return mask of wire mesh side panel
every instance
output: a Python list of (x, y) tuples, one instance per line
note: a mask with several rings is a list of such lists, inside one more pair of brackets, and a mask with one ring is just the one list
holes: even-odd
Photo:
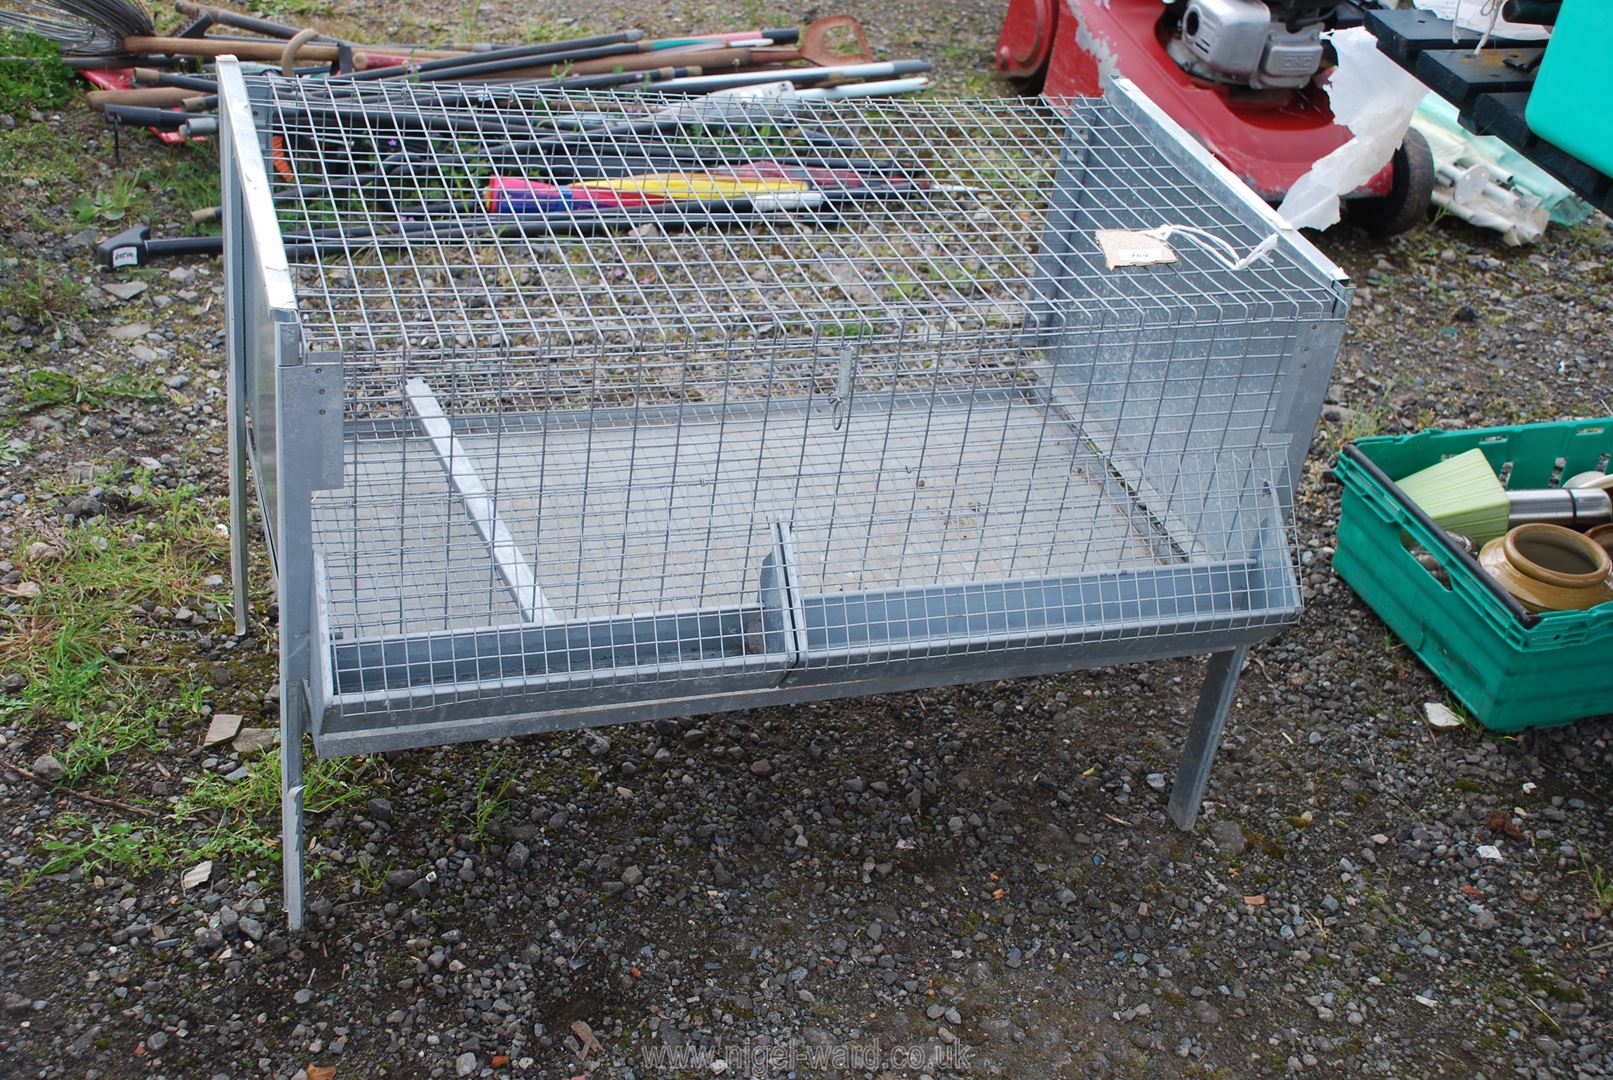
[(1145, 136), (1102, 103), (732, 100), (298, 81), (260, 84), (282, 230), (294, 267), (307, 346), (343, 356), (346, 485), (315, 500), (315, 529), (339, 694), (355, 708), (425, 685), (450, 698), (509, 689), (675, 694), (778, 685), (791, 672), (1067, 644), (1077, 632), (1137, 637), (1292, 617), (1291, 592), (1269, 574), (1289, 558), (1278, 515), (1282, 450), (1269, 437), (1294, 339), (1308, 321), (1336, 317), (1337, 289), (1285, 248), (1236, 273), (1191, 244), (1168, 266), (1110, 270), (1092, 244), (1093, 229), (1195, 225), (1246, 251), (1265, 237), (1163, 160)]

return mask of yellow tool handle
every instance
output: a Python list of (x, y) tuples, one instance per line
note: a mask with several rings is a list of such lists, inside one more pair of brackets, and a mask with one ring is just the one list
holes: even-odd
[(740, 179), (700, 173), (656, 173), (578, 182), (574, 187), (618, 191), (627, 191), (676, 199), (731, 198), (744, 198), (756, 195), (791, 194), (813, 191), (809, 185), (787, 180), (767, 179)]

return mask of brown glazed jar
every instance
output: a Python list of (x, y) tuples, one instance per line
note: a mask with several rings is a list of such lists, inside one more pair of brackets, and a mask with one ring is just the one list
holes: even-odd
[(1585, 535), (1604, 549), (1613, 559), (1613, 524), (1604, 524), (1588, 530)]
[(1483, 546), (1479, 558), (1481, 565), (1528, 610), (1535, 612), (1587, 609), (1613, 600), (1613, 584), (1608, 580), (1613, 567), (1608, 551), (1588, 536), (1554, 524), (1532, 523), (1517, 526)]

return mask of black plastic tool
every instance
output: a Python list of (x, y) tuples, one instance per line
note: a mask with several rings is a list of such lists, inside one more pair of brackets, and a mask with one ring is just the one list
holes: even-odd
[(102, 241), (96, 245), (97, 260), (104, 269), (119, 269), (145, 265), (157, 258), (201, 254), (219, 254), (222, 250), (222, 236), (183, 237), (150, 239), (150, 227), (141, 225), (129, 228)]

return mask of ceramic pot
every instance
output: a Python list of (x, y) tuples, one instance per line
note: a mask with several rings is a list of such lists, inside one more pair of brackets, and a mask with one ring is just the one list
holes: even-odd
[(1584, 610), (1613, 600), (1613, 584), (1608, 580), (1613, 567), (1608, 551), (1583, 534), (1554, 524), (1533, 523), (1518, 526), (1485, 545), (1479, 556), (1480, 565), (1528, 610), (1535, 612)]

